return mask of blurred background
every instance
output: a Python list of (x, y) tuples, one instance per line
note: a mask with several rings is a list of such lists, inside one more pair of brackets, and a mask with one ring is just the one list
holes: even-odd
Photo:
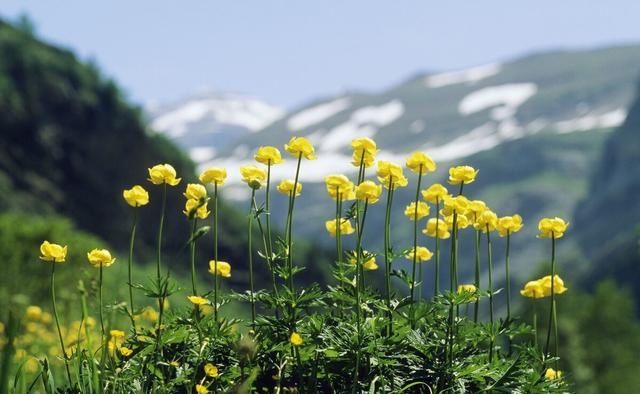
[[(37, 261), (39, 243), (44, 239), (69, 244), (69, 267), (60, 270), (61, 298), (71, 312), (80, 279), (89, 293), (95, 292), (95, 272), (87, 265), (85, 252), (95, 247), (112, 247), (119, 259), (109, 279), (111, 301), (123, 300), (126, 292), (125, 265), (132, 214), (120, 196), (123, 189), (139, 183), (150, 189), (152, 204), (143, 209), (136, 255), (138, 277), (150, 276), (159, 210), (159, 189), (146, 182), (148, 167), (161, 162), (172, 163), (186, 182), (195, 180), (198, 170), (210, 165), (227, 166), (230, 179), (223, 189), (221, 256), (234, 264), (229, 287), (243, 291), (247, 282), (246, 217), (250, 192), (239, 180), (238, 166), (250, 163), (259, 145), (281, 145), (294, 136), (307, 136), (316, 146), (318, 161), (303, 163), (301, 178), (305, 190), (296, 205), (296, 261), (307, 268), (300, 281), (330, 283), (333, 239), (325, 232), (324, 221), (332, 217), (334, 206), (324, 191), (323, 177), (332, 171), (353, 175), (356, 169), (350, 165), (350, 139), (367, 135), (378, 141), (379, 158), (401, 162), (413, 150), (425, 150), (440, 166), (425, 182), (443, 182), (450, 165), (468, 164), (481, 169), (477, 181), (464, 190), (472, 198), (485, 200), (499, 215), (522, 214), (526, 229), (512, 238), (513, 297), (522, 284), (548, 271), (549, 243), (535, 238), (539, 218), (559, 215), (572, 223), (559, 245), (559, 271), (570, 290), (559, 303), (562, 365), (580, 393), (625, 393), (640, 384), (640, 200), (640, 53), (639, 2), (618, 0), (587, 5), (584, 1), (509, 2), (505, 1), (427, 3), (367, 1), (289, 2), (285, 1), (160, 3), (151, 1), (69, 2), (63, 3), (4, 0), (0, 10), (0, 317), (31, 304), (48, 306), (48, 269)], [(170, 191), (165, 262), (179, 279), (186, 273), (188, 227), (180, 187)], [(394, 202), (393, 242), (397, 249), (409, 248), (412, 225), (401, 215), (413, 192), (403, 190)], [(372, 210), (366, 248), (381, 253), (383, 208)], [(472, 238), (462, 240), (463, 277), (472, 280)], [(209, 241), (199, 243), (201, 282), (212, 284), (205, 271), (213, 247)], [(296, 167), (293, 159), (273, 170), (277, 179), (292, 177)], [(274, 221), (283, 224), (286, 198), (275, 196)], [(496, 242), (496, 272), (502, 274), (503, 243)], [(432, 294), (431, 266), (425, 270), (425, 295)], [(523, 301), (519, 314), (528, 322), (531, 306)], [(266, 285), (266, 270), (262, 267), (260, 286)]]

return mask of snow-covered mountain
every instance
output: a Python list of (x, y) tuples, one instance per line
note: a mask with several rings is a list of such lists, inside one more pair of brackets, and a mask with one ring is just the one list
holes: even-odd
[(235, 142), (246, 136), (259, 131), (284, 115), (285, 111), (281, 108), (266, 103), (254, 97), (227, 94), (207, 93), (191, 97), (169, 105), (153, 106), (147, 109), (153, 129), (162, 132), (188, 150), (190, 155), (194, 161), (199, 162), (210, 160), (225, 148), (232, 147)]
[[(540, 133), (566, 133), (613, 127), (624, 121), (627, 107), (633, 95), (640, 62), (640, 46), (626, 46), (592, 50), (540, 53), (500, 64), (495, 63), (452, 72), (420, 74), (386, 91), (378, 93), (350, 93), (318, 100), (285, 114), (282, 109), (252, 98), (222, 95), (201, 95), (152, 112), (152, 126), (170, 136), (187, 149), (194, 160), (203, 165), (216, 164), (234, 167), (251, 160), (253, 152), (260, 145), (286, 142), (293, 135), (307, 136), (316, 144), (319, 160), (305, 165), (304, 181), (320, 181), (327, 171), (347, 172), (354, 171), (349, 163), (350, 139), (359, 136), (374, 137), (381, 147), (380, 158), (399, 160), (412, 150), (423, 149), (440, 161), (458, 160), (473, 154), (493, 148), (505, 142)], [(274, 177), (290, 176), (294, 162), (275, 170)], [(238, 174), (232, 173), (230, 184), (239, 182)]]

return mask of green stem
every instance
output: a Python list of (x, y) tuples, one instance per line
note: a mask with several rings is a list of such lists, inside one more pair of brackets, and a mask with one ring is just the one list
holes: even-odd
[[(197, 226), (197, 218), (194, 217), (193, 220), (191, 232), (190, 256), (191, 270), (192, 294), (192, 295), (196, 296), (198, 295), (196, 287), (195, 274), (195, 245), (196, 243), (194, 239), (195, 234)], [(198, 307), (196, 304), (195, 306), (196, 310)]]
[(218, 271), (217, 269), (219, 256), (218, 255), (218, 184), (214, 182), (214, 205), (213, 209), (214, 221), (213, 225), (214, 247), (214, 311), (214, 320), (217, 326), (218, 322), (218, 311), (219, 307), (218, 302), (218, 296), (219, 284)]
[[(360, 200), (356, 200), (356, 212), (357, 216), (356, 221), (357, 236), (356, 255), (356, 265), (355, 269), (356, 275), (356, 313), (357, 345), (356, 357), (352, 385), (352, 394), (356, 394), (359, 377), (361, 337), (360, 310), (360, 282), (362, 258), (362, 240), (364, 224), (368, 205), (368, 201), (366, 199), (362, 217), (360, 219)], [(363, 149), (360, 162), (357, 183), (357, 187), (361, 184), (364, 178), (365, 172), (364, 160), (365, 154), (365, 150)]]
[[(417, 247), (418, 225), (418, 207), (420, 196), (420, 191), (422, 176), (422, 165), (420, 165), (418, 173), (418, 179), (416, 191), (414, 212), (413, 241), (413, 247), (412, 270), (412, 278), (410, 296), (411, 301), (410, 320), (411, 328), (414, 329), (415, 327), (415, 313), (414, 296), (414, 292), (416, 285), (416, 276), (417, 254)], [(423, 279), (420, 277), (420, 281)]]
[(538, 339), (537, 319), (537, 307), (535, 299), (533, 302), (534, 308), (533, 318), (534, 338), (535, 349), (537, 350), (539, 348)]
[(138, 216), (138, 209), (134, 209), (134, 217), (131, 231), (130, 240), (128, 262), (128, 278), (130, 305), (130, 317), (134, 333), (134, 336), (136, 333), (136, 325), (134, 317), (135, 310), (133, 298), (132, 270), (133, 258), (133, 253), (135, 238)]
[[(552, 231), (551, 237), (552, 239), (551, 274), (551, 301), (549, 313), (549, 321), (546, 341), (544, 355), (545, 353), (545, 357), (549, 354), (549, 350), (552, 326), (554, 322), (555, 296), (554, 288), (555, 282), (554, 278), (555, 276), (555, 236)], [(557, 343), (557, 336), (556, 341)]]
[(336, 212), (335, 216), (336, 222), (336, 249), (337, 261), (338, 263), (342, 262), (342, 257), (341, 222), (341, 211), (342, 213), (341, 204), (341, 195), (339, 191), (339, 185), (336, 191)]
[(163, 189), (162, 200), (160, 221), (159, 226), (158, 237), (157, 260), (156, 264), (157, 272), (157, 278), (159, 282), (161, 273), (161, 259), (162, 237), (163, 229), (165, 217), (166, 203), (167, 189), (167, 185), (163, 183)]
[(507, 320), (511, 320), (511, 301), (510, 278), (510, 269), (509, 265), (510, 259), (510, 233), (511, 232), (507, 231), (506, 247), (505, 262), (505, 271), (506, 285), (507, 307)]
[(101, 390), (103, 389), (104, 385), (103, 386), (105, 371), (105, 362), (107, 350), (105, 341), (106, 335), (104, 324), (103, 309), (103, 266), (104, 265), (100, 264), (99, 271), (99, 314), (101, 329), (101, 346), (102, 348), (100, 380), (101, 384), (100, 383)]
[(491, 332), (490, 341), (489, 358), (489, 362), (491, 362), (493, 358), (494, 335), (493, 331), (494, 323), (494, 316), (493, 293), (492, 270), (492, 250), (490, 232), (489, 226), (487, 223), (486, 228), (487, 249), (488, 263), (488, 271), (489, 279), (488, 277), (489, 289), (490, 317), (490, 324)]
[[(271, 170), (271, 161), (269, 158), (267, 166), (267, 177), (265, 195), (265, 203), (266, 225), (266, 241), (267, 241), (265, 250), (267, 255), (267, 260), (269, 264), (269, 268), (273, 277), (275, 282), (275, 274), (273, 271), (272, 259), (273, 249), (272, 239), (271, 222), (270, 194)], [(253, 208), (257, 210), (256, 206)]]
[(167, 190), (167, 186), (166, 182), (163, 186), (162, 200), (161, 211), (158, 235), (157, 260), (156, 264), (157, 272), (157, 284), (160, 296), (158, 300), (159, 306), (159, 315), (157, 329), (157, 342), (156, 340), (157, 353), (162, 353), (161, 331), (164, 308), (164, 294), (162, 290), (161, 271), (161, 258), (164, 222), (166, 209)]
[[(275, 280), (275, 273), (273, 269), (273, 264), (271, 258), (271, 256), (267, 256), (267, 264), (271, 274), (271, 278), (274, 295), (278, 298), (278, 292)], [(256, 220), (258, 227), (260, 233), (263, 241), (263, 247), (266, 253), (268, 249), (268, 241), (259, 216), (256, 216)], [(257, 212), (257, 202), (255, 198), (253, 198), (253, 202), (252, 209)], [(276, 316), (278, 311), (276, 306)]]
[(59, 318), (57, 310), (55, 292), (55, 267), (56, 261), (51, 262), (52, 267), (50, 279), (51, 298), (52, 302), (52, 306), (60, 343), (61, 348), (63, 355), (66, 371), (68, 382), (71, 387), (72, 381), (70, 371), (68, 363), (68, 359), (59, 322)]
[(390, 253), (390, 228), (391, 210), (393, 194), (393, 177), (389, 175), (389, 181), (388, 188), (386, 209), (384, 227), (384, 246), (385, 268), (385, 291), (388, 321), (387, 324), (387, 335), (388, 337), (392, 336), (393, 328), (392, 329), (393, 320), (393, 316), (391, 308), (391, 265), (392, 263)]
[(301, 164), (302, 154), (301, 152), (298, 156), (296, 171), (295, 176), (293, 189), (289, 197), (289, 206), (287, 220), (287, 267), (288, 273), (289, 287), (292, 293), (294, 293), (293, 268), (292, 251), (292, 231), (293, 213), (299, 176), (300, 166)]
[(255, 189), (252, 189), (251, 203), (250, 205), (248, 219), (248, 255), (249, 263), (250, 285), (250, 299), (251, 307), (252, 327), (255, 331), (255, 323), (256, 311), (254, 295), (254, 283), (253, 260), (252, 240), (253, 224), (253, 208), (255, 197)]
[(440, 253), (439, 246), (440, 242), (439, 235), (439, 230), (438, 232), (440, 218), (439, 209), (439, 198), (436, 198), (436, 220), (435, 243), (435, 260), (434, 297), (436, 297), (439, 293), (439, 281), (440, 271), (439, 273), (440, 265)]
[(368, 206), (368, 200), (365, 200), (365, 204), (363, 210), (362, 219), (358, 225), (356, 251), (356, 283), (355, 287), (356, 301), (356, 313), (357, 347), (353, 382), (352, 389), (352, 393), (356, 392), (358, 380), (360, 360), (361, 336), (361, 331), (360, 300), (360, 290), (361, 272), (359, 268), (362, 264), (363, 260), (362, 242), (364, 225), (365, 223)]
[[(475, 247), (474, 245), (475, 253), (475, 283), (476, 289), (480, 290), (480, 242), (481, 234), (480, 230), (475, 230)], [(479, 311), (479, 298), (475, 299), (474, 312), (474, 323), (478, 323)]]

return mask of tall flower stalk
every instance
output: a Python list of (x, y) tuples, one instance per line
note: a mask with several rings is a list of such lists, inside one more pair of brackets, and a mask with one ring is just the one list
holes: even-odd
[(69, 360), (61, 331), (57, 309), (55, 293), (55, 268), (56, 264), (65, 262), (67, 253), (67, 246), (63, 246), (45, 241), (40, 245), (40, 260), (51, 263), (50, 286), (50, 292), (52, 307), (60, 344), (65, 366), (68, 383), (71, 385), (72, 383), (71, 375), (68, 362)]
[(219, 269), (218, 264), (219, 260), (218, 249), (218, 219), (219, 215), (218, 208), (219, 193), (218, 188), (224, 184), (227, 177), (227, 172), (225, 168), (219, 167), (209, 167), (200, 174), (199, 179), (203, 184), (213, 184), (214, 191), (213, 194), (213, 246), (214, 258), (213, 262), (214, 282), (214, 302), (213, 306), (214, 312), (214, 319), (217, 325), (218, 321), (218, 311), (219, 307), (218, 300), (218, 291), (219, 289), (218, 276)]
[(135, 336), (137, 334), (135, 319), (134, 320), (135, 308), (133, 298), (133, 280), (132, 275), (133, 267), (133, 254), (138, 218), (138, 208), (148, 204), (149, 202), (149, 194), (141, 185), (136, 185), (129, 189), (123, 191), (123, 197), (127, 204), (134, 208), (134, 212), (130, 237), (128, 261), (128, 280), (130, 308), (129, 313), (133, 330)]
[[(474, 284), (478, 290), (480, 287), (480, 246), (481, 232), (476, 229), (475, 232), (474, 248), (475, 256), (475, 277)], [(474, 323), (478, 323), (479, 311), (479, 297), (475, 300), (474, 307)]]
[[(214, 182), (213, 207), (213, 220), (214, 264), (214, 271), (218, 273), (219, 251), (219, 244), (218, 239), (219, 235), (218, 222), (219, 215), (218, 206), (218, 182)], [(214, 277), (214, 319), (217, 325), (218, 324), (219, 306), (218, 298), (219, 286), (219, 282), (217, 273)]]
[[(418, 238), (418, 221), (420, 192), (422, 177), (422, 164), (419, 165), (418, 178), (416, 189), (414, 204), (415, 204), (413, 216), (413, 245), (412, 268), (412, 277), (410, 293), (411, 305), (411, 327), (415, 329), (415, 315), (414, 296), (416, 284), (416, 273)], [(418, 281), (422, 282), (422, 272)]]
[(153, 185), (163, 185), (160, 218), (158, 230), (158, 234), (156, 268), (156, 277), (157, 293), (159, 308), (156, 336), (156, 347), (159, 354), (162, 354), (162, 343), (161, 334), (162, 322), (164, 311), (164, 306), (166, 294), (166, 287), (163, 283), (161, 273), (161, 259), (162, 251), (163, 231), (166, 212), (167, 186), (177, 186), (180, 182), (182, 178), (177, 178), (176, 170), (169, 164), (158, 164), (153, 167), (148, 169), (149, 176), (149, 180)]
[[(106, 333), (103, 313), (104, 309), (103, 300), (103, 269), (110, 266), (115, 262), (115, 258), (113, 258), (108, 250), (104, 249), (94, 249), (87, 254), (88, 262), (93, 266), (99, 268), (99, 314), (101, 330), (101, 347), (102, 351), (100, 381), (103, 382), (104, 378), (104, 371), (107, 352), (106, 337)], [(100, 387), (104, 387), (101, 382)]]
[(510, 243), (511, 235), (521, 230), (523, 226), (521, 216), (516, 214), (517, 215), (501, 217), (497, 222), (497, 229), (501, 237), (506, 237), (505, 266), (506, 295), (507, 297), (507, 320), (511, 320), (511, 289), (510, 266)]
[(489, 362), (491, 362), (493, 358), (494, 336), (493, 330), (494, 326), (494, 315), (493, 292), (492, 269), (492, 248), (491, 241), (489, 224), (487, 224), (486, 227), (487, 254), (488, 264), (488, 287), (489, 293), (490, 315), (490, 324), (491, 332), (490, 339), (489, 358)]
[[(416, 281), (420, 283), (418, 299), (421, 299), (422, 293), (422, 285), (423, 280), (422, 269), (422, 264), (420, 264), (418, 278), (416, 278), (416, 267), (418, 259), (418, 220), (429, 213), (428, 206), (424, 203), (420, 203), (420, 195), (422, 179), (423, 175), (429, 172), (435, 171), (436, 165), (432, 158), (422, 152), (413, 152), (406, 160), (406, 167), (418, 175), (414, 202), (413, 221), (413, 245), (412, 268), (411, 301), (411, 327), (415, 329), (415, 289), (417, 285)], [(421, 213), (422, 204), (424, 205)], [(405, 212), (405, 214), (410, 213), (412, 212)]]
[(378, 162), (377, 175), (378, 179), (387, 189), (387, 195), (384, 228), (384, 246), (385, 268), (385, 290), (387, 313), (387, 336), (391, 337), (393, 334), (393, 310), (391, 304), (391, 277), (393, 254), (391, 244), (391, 209), (393, 202), (394, 191), (399, 187), (407, 187), (408, 181), (404, 175), (401, 165), (382, 160)]
[[(254, 156), (255, 161), (267, 165), (265, 197), (265, 208), (264, 212), (266, 216), (266, 235), (259, 217), (256, 218), (263, 241), (264, 251), (269, 272), (270, 272), (274, 295), (278, 298), (278, 291), (276, 286), (273, 256), (272, 228), (271, 225), (271, 198), (270, 194), (271, 186), (271, 174), (272, 166), (280, 164), (284, 161), (278, 148), (271, 146), (260, 146)], [(254, 198), (253, 210), (257, 213), (257, 205)], [(275, 310), (276, 318), (278, 315), (278, 309), (276, 306)]]
[(252, 192), (248, 216), (248, 231), (247, 235), (248, 253), (250, 281), (250, 294), (251, 314), (252, 328), (255, 329), (255, 319), (256, 315), (255, 298), (254, 278), (253, 257), (253, 247), (252, 242), (253, 224), (254, 208), (255, 194), (256, 190), (252, 188)]
[(387, 336), (392, 336), (393, 328), (393, 315), (391, 305), (391, 267), (392, 261), (390, 241), (390, 231), (391, 209), (393, 198), (393, 194), (394, 188), (392, 179), (390, 176), (388, 184), (386, 207), (385, 211), (384, 232), (384, 247), (385, 269), (385, 291), (387, 311)]
[[(559, 217), (553, 218), (544, 218), (539, 222), (538, 227), (540, 233), (538, 238), (551, 238), (551, 276), (545, 277), (540, 280), (541, 285), (545, 295), (550, 295), (549, 325), (548, 325), (546, 342), (544, 352), (546, 357), (549, 353), (550, 339), (552, 326), (553, 326), (555, 337), (555, 356), (558, 357), (558, 352), (559, 344), (557, 320), (556, 303), (555, 294), (561, 294), (567, 290), (564, 286), (563, 282), (556, 274), (556, 239), (563, 236), (569, 224)], [(556, 370), (558, 366), (558, 362), (556, 360)]]

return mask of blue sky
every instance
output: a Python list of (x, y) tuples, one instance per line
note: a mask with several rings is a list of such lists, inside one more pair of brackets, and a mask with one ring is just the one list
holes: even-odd
[(11, 19), (25, 11), (35, 23), (40, 36), (73, 49), (84, 59), (94, 59), (107, 74), (114, 77), (132, 99), (139, 103), (172, 101), (206, 89), (250, 94), (283, 106), (294, 107), (319, 96), (331, 95), (347, 89), (381, 90), (420, 71), (454, 69), (507, 59), (520, 54), (549, 48), (586, 47), (628, 42), (640, 42), (640, 28), (636, 19), (640, 12), (640, 1), (611, 0), (596, 2), (577, 0), (500, 1), (338, 0), (311, 1), (259, 0), (198, 1), (126, 0), (93, 1), (79, 0), (53, 1), (3, 0), (0, 15)]

